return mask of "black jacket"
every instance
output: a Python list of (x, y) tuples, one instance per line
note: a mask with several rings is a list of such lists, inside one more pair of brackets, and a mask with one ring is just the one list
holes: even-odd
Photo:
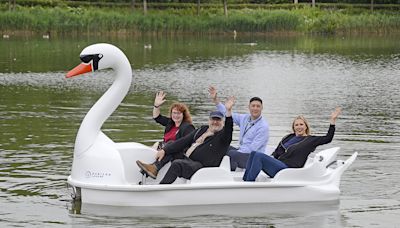
[[(164, 135), (171, 130), (171, 129), (174, 125), (175, 124), (171, 117), (169, 118), (162, 115), (157, 116), (159, 117), (154, 118), (155, 121), (163, 126), (165, 126)], [(195, 129), (193, 125), (187, 122), (183, 121), (179, 127), (179, 129), (176, 135), (176, 139), (178, 139), (183, 137), (187, 135)]]
[[(199, 145), (192, 153), (189, 158), (195, 161), (201, 162), (203, 166), (208, 167), (216, 167), (220, 165), (222, 159), (225, 155), (232, 140), (233, 124), (232, 117), (226, 117), (225, 121), (225, 125), (223, 129), (215, 134), (206, 138), (203, 144)], [(208, 126), (202, 126), (184, 137), (170, 144), (167, 144), (164, 148), (165, 154), (183, 153), (184, 149), (191, 146), (208, 128)]]
[(307, 136), (301, 141), (286, 148), (285, 149), (284, 144), (293, 137), (296, 135), (293, 133), (286, 136), (282, 139), (278, 146), (272, 154), (275, 158), (283, 162), (291, 168), (299, 168), (303, 167), (306, 161), (309, 154), (315, 150), (317, 146), (329, 143), (332, 141), (334, 135), (335, 129), (335, 125), (330, 125), (328, 132), (325, 136)]

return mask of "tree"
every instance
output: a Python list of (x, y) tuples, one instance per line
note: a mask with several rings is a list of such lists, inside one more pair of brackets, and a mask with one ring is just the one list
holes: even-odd
[(200, 0), (197, 0), (197, 14), (199, 17), (200, 13)]
[(12, 11), (10, 10), (15, 10), (16, 0), (10, 0), (8, 1), (9, 3), (9, 10)]
[(146, 16), (147, 12), (147, 0), (143, 0), (143, 7), (144, 13)]
[(135, 8), (135, 0), (131, 0), (131, 8), (133, 12)]
[(228, 0), (223, 0), (224, 10), (224, 14), (227, 18), (228, 14), (227, 1)]

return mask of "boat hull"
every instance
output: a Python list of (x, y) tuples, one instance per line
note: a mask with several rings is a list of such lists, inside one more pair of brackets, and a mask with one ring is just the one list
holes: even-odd
[[(205, 184), (184, 184), (162, 185), (143, 185), (111, 187), (103, 186), (80, 186), (80, 191), (82, 203), (118, 206), (143, 206), (147, 207), (156, 206), (204, 205), (227, 204), (264, 203), (305, 202), (330, 201), (338, 200), (340, 195), (340, 189), (335, 185), (313, 185), (262, 183), (237, 182), (239, 183), (223, 183), (217, 184), (213, 183)], [(68, 183), (73, 184), (72, 180)]]

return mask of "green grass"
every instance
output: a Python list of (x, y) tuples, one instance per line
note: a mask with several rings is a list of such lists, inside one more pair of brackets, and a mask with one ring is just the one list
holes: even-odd
[(306, 7), (295, 9), (229, 9), (229, 16), (225, 17), (221, 8), (211, 8), (203, 11), (197, 17), (195, 8), (158, 10), (150, 10), (146, 16), (139, 9), (133, 12), (128, 8), (115, 9), (111, 8), (77, 7), (60, 6), (52, 7), (19, 7), (14, 11), (9, 11), (0, 6), (0, 31), (18, 31), (49, 32), (62, 34), (74, 32), (81, 33), (107, 33), (111, 32), (136, 33), (150, 32), (165, 33), (221, 33), (234, 31), (252, 33), (315, 33), (320, 34), (385, 33), (400, 32), (400, 14), (386, 11), (372, 12), (368, 10), (356, 9), (344, 9), (328, 10)]

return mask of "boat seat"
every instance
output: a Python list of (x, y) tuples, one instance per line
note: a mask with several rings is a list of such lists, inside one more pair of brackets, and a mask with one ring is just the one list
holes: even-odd
[(234, 180), (230, 172), (230, 157), (228, 156), (224, 156), (221, 162), (219, 167), (207, 167), (199, 169), (190, 179), (190, 183), (200, 183), (229, 182), (233, 182)]
[(312, 158), (308, 158), (303, 168), (287, 168), (282, 170), (278, 172), (272, 180), (274, 182), (283, 182), (288, 181), (286, 182), (300, 181), (298, 180), (305, 181), (319, 181), (324, 179), (324, 175), (326, 172), (327, 167), (336, 157), (337, 153), (340, 148), (338, 146), (333, 148), (327, 149), (319, 152)]

